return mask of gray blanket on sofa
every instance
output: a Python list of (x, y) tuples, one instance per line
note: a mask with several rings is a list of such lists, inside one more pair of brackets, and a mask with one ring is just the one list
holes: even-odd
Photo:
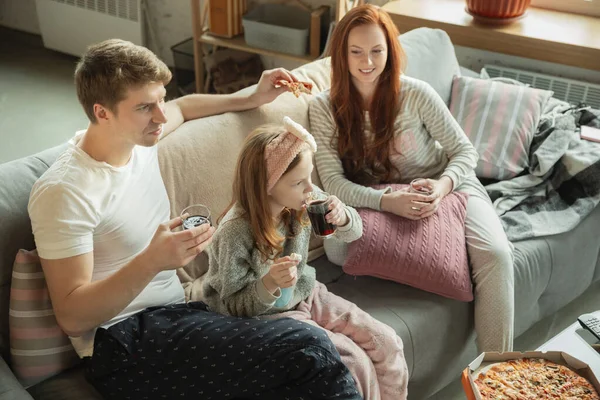
[(490, 184), (486, 187), (510, 241), (516, 241), (536, 237), (557, 234), (571, 230), (600, 203), (600, 144), (581, 139), (579, 135), (579, 125), (586, 125), (600, 128), (600, 111), (585, 107), (574, 107), (562, 101), (551, 99), (541, 120), (530, 149), (530, 164), (525, 173), (511, 179)]

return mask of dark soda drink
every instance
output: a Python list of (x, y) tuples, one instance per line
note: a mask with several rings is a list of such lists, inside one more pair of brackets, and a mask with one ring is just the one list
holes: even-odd
[(184, 230), (193, 228), (206, 223), (212, 224), (210, 217), (211, 215), (210, 209), (206, 206), (202, 204), (193, 204), (185, 208), (184, 208), (180, 215), (183, 220), (182, 226)]
[(199, 215), (194, 215), (186, 218), (183, 223), (183, 228), (186, 229), (190, 229), (196, 227), (205, 223), (211, 223), (209, 218), (205, 216)]
[(318, 236), (322, 237), (326, 237), (331, 235), (335, 233), (336, 227), (335, 225), (326, 221), (326, 215), (332, 210), (328, 210), (329, 202), (325, 200), (318, 200), (308, 203), (307, 209), (308, 215), (312, 225), (314, 233)]

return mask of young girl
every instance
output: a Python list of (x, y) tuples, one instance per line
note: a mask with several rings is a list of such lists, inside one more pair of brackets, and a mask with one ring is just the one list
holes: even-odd
[[(286, 117), (283, 126), (264, 126), (257, 129), (247, 138), (237, 162), (232, 205), (220, 223), (208, 253), (210, 265), (203, 287), (205, 300), (211, 309), (228, 315), (273, 318), (291, 317), (307, 322), (326, 330), (355, 379), (359, 391), (365, 399), (406, 399), (408, 374), (401, 340), (390, 327), (376, 320), (352, 303), (328, 292), (325, 286), (315, 280), (315, 269), (305, 264), (312, 230), (304, 209), (311, 192), (320, 190), (311, 183), (312, 157), (317, 148), (314, 139), (303, 127)], [(325, 239), (349, 242), (358, 239), (362, 233), (362, 224), (357, 211), (341, 203), (335, 196), (331, 196), (330, 212), (326, 216), (327, 221), (338, 226), (333, 238)]]
[[(315, 155), (317, 169), (325, 189), (350, 205), (389, 212), (414, 220), (428, 217), (436, 212), (442, 198), (454, 190), (469, 193), (466, 222), (466, 239), (475, 287), (475, 326), (479, 350), (484, 351), (510, 351), (513, 345), (514, 279), (512, 249), (488, 196), (473, 171), (478, 159), (478, 154), (437, 93), (427, 83), (401, 74), (403, 52), (397, 38), (398, 33), (388, 14), (379, 8), (368, 5), (353, 9), (338, 23), (332, 38), (332, 78), (331, 89), (323, 92), (313, 99), (309, 108), (311, 127), (321, 151)], [(407, 191), (374, 190), (367, 185), (386, 182), (405, 183), (423, 177), (419, 184), (433, 190), (431, 195), (414, 194)], [(325, 249), (332, 262), (342, 264), (346, 254), (335, 254), (327, 244)]]

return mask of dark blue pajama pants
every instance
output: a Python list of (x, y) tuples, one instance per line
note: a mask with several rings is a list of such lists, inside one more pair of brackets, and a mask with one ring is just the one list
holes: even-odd
[(341, 360), (338, 352), (322, 330), (292, 319), (264, 320), (229, 317), (209, 311), (203, 302), (149, 308), (107, 329), (98, 329), (95, 339), (93, 356), (86, 360), (86, 378), (107, 399), (175, 399), (179, 398), (204, 400), (231, 399), (291, 400), (328, 399), (351, 400), (361, 399), (350, 373)]

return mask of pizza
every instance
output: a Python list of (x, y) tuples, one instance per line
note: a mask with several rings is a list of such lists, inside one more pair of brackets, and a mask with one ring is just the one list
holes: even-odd
[(590, 382), (567, 367), (541, 358), (524, 358), (494, 364), (490, 369), (482, 373), (475, 379), (475, 383), (480, 392), (481, 398), (485, 400), (490, 399), (498, 400), (513, 399), (519, 400), (562, 399), (583, 400), (600, 399), (599, 395)]
[(288, 87), (288, 90), (293, 93), (297, 97), (299, 97), (301, 93), (311, 94), (312, 89), (313, 85), (309, 82), (290, 82), (281, 78), (280, 80), (276, 81), (275, 85), (278, 87), (284, 86)]

